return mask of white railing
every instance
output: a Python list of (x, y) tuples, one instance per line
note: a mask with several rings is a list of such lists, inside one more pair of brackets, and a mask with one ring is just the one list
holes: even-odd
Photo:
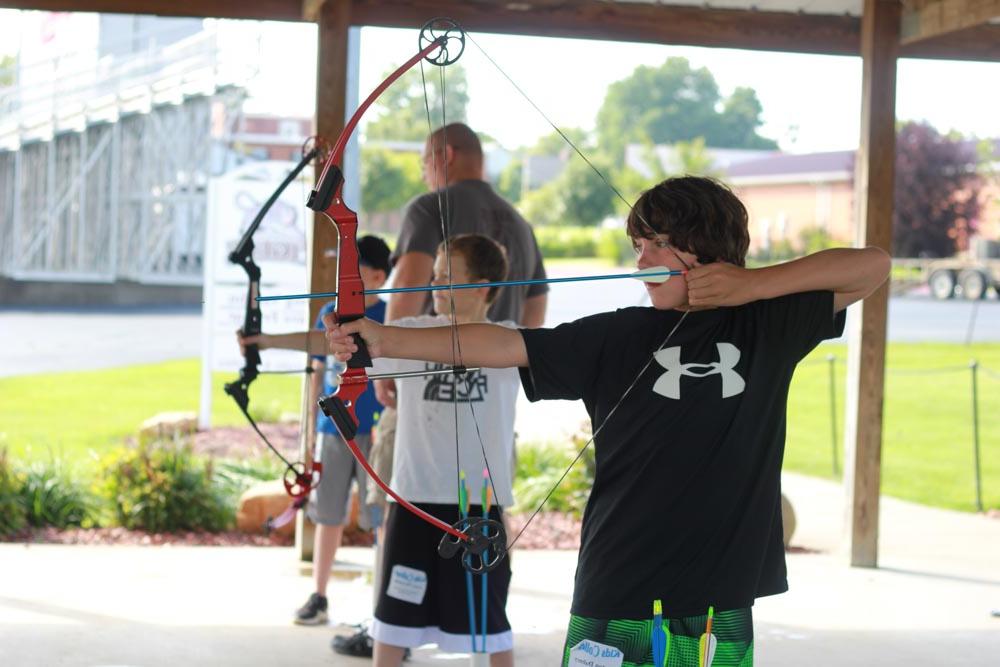
[(49, 140), (53, 135), (67, 131), (82, 131), (88, 124), (115, 121), (123, 114), (148, 112), (152, 107), (162, 104), (178, 104), (187, 97), (210, 94), (230, 85), (243, 86), (259, 71), (259, 62), (244, 55), (221, 51), (219, 35), (215, 28), (206, 30), (165, 46), (152, 46), (145, 51), (124, 56), (100, 56), (96, 48), (63, 55), (20, 68), (17, 85), (0, 89), (0, 149), (15, 150), (25, 141)]

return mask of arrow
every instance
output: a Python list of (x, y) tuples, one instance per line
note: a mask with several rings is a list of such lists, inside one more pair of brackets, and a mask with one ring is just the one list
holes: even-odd
[[(531, 279), (527, 280), (469, 283), (450, 285), (435, 285), (367, 290), (361, 290), (362, 294), (371, 295), (421, 292), (429, 292), (456, 289), (469, 289), (542, 284), (621, 279), (634, 279), (650, 283), (663, 283), (672, 276), (687, 274), (687, 270), (673, 270), (660, 266), (652, 267), (629, 273), (610, 274), (559, 278)], [(257, 302), (272, 301), (338, 297), (338, 292), (320, 292), (287, 295), (257, 296)]]
[(714, 634), (712, 634), (712, 629), (714, 613), (714, 607), (710, 606), (709, 608), (706, 626), (705, 633), (701, 635), (699, 642), (699, 667), (710, 667), (714, 658), (717, 646), (717, 640)]
[(667, 624), (663, 622), (662, 611), (662, 601), (658, 599), (653, 602), (654, 613), (651, 634), (651, 640), (653, 655), (653, 663), (654, 667), (665, 667), (669, 652), (669, 646), (670, 638)]

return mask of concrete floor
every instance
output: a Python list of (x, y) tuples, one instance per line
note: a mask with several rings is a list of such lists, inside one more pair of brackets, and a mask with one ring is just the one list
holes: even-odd
[[(330, 637), (345, 628), (292, 626), (290, 613), (311, 593), (311, 580), (301, 576), (291, 548), (133, 547), (87, 547), (0, 544), (0, 664), (4, 666), (74, 667), (208, 665), (249, 667), (279, 665), (370, 665), (370, 661), (339, 657), (329, 650)], [(880, 569), (849, 569), (837, 548), (843, 504), (839, 485), (789, 474), (783, 484), (795, 507), (799, 526), (792, 544), (818, 552), (788, 554), (790, 593), (759, 600), (755, 607), (757, 664), (778, 666), (873, 665), (1000, 665), (1000, 618), (991, 617), (991, 609), (1000, 608), (1000, 520), (931, 509), (883, 498)], [(517, 665), (531, 667), (558, 665), (572, 586), (575, 552), (561, 551), (517, 551), (508, 612), (514, 626)], [(332, 625), (359, 622), (370, 613), (371, 588), (364, 577), (335, 578), (330, 587)], [(467, 664), (466, 658), (425, 648), (416, 652), (411, 665)], [(372, 563), (371, 549), (342, 549), (342, 560), (361, 566)]]

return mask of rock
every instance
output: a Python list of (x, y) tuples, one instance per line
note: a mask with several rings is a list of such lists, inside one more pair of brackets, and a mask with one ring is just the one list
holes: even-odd
[[(254, 534), (263, 534), (265, 530), (265, 524), (268, 519), (276, 517), (286, 510), (291, 502), (291, 498), (287, 494), (282, 481), (278, 479), (259, 483), (250, 488), (241, 496), (236, 516), (237, 530), (243, 533)], [(289, 537), (294, 535), (295, 521), (291, 521), (283, 526), (274, 530), (278, 535)]]
[(163, 412), (147, 419), (139, 426), (139, 443), (146, 443), (158, 440), (173, 440), (180, 436), (189, 436), (197, 432), (198, 425), (197, 414), (193, 412)]
[(292, 412), (286, 411), (279, 414), (278, 423), (286, 425), (298, 425), (301, 420), (301, 416), (300, 412)]
[(782, 493), (781, 498), (781, 502), (783, 525), (783, 537), (784, 547), (788, 549), (796, 527), (796, 517), (792, 505), (786, 496)]

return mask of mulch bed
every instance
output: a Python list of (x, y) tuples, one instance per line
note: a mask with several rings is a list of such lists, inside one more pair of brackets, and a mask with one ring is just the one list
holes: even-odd
[[(0, 541), (32, 543), (97, 545), (188, 546), (290, 546), (293, 542), (292, 538), (279, 535), (246, 534), (234, 531), (219, 533), (192, 532), (172, 533), (149, 533), (121, 528), (69, 529), (40, 528), (28, 530)], [(517, 547), (527, 549), (578, 549), (580, 542), (580, 520), (566, 514), (557, 512), (540, 512), (517, 540)], [(225, 458), (245, 458), (255, 456), (273, 456), (250, 427), (220, 427), (194, 434), (193, 447), (197, 453)], [(298, 459), (299, 428), (297, 424), (260, 424), (261, 429), (270, 441), (292, 461)], [(351, 546), (369, 546), (372, 542), (370, 533), (355, 529), (345, 530), (344, 544)], [(520, 532), (529, 518), (529, 514), (511, 514), (508, 521), (509, 539), (514, 539)], [(794, 553), (812, 553), (812, 550), (792, 546), (788, 551)], [(994, 510), (988, 514), (994, 518), (1000, 518), (1000, 513)]]
[[(34, 544), (159, 546), (253, 546), (257, 547), (278, 546), (287, 547), (293, 544), (293, 538), (274, 534), (268, 536), (248, 534), (232, 531), (213, 533), (188, 531), (179, 533), (150, 533), (143, 531), (120, 528), (75, 528), (63, 530), (48, 527), (28, 530), (0, 541)], [(579, 549), (579, 521), (565, 515), (554, 513), (539, 513), (517, 543), (519, 548), (532, 549)], [(348, 546), (372, 546), (371, 534), (358, 530), (346, 530), (343, 543)], [(511, 515), (511, 539), (521, 528), (529, 515)]]
[(268, 536), (247, 534), (234, 531), (215, 533), (189, 531), (177, 533), (151, 533), (144, 531), (121, 528), (94, 528), (90, 529), (76, 528), (61, 530), (49, 527), (27, 530), (16, 536), (1, 541), (35, 544), (93, 545), (171, 546), (289, 546), (293, 544), (292, 538), (274, 534)]

